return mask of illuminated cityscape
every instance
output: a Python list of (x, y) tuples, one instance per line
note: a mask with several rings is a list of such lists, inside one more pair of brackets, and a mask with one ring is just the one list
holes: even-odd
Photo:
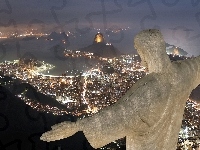
[[(24, 29), (13, 29), (10, 31), (1, 31), (0, 34), (0, 39), (18, 38), (31, 37), (36, 37), (37, 39), (42, 37), (46, 37), (50, 35), (51, 33), (50, 31), (46, 32), (39, 30), (36, 28), (27, 28), (26, 30)], [(111, 33), (112, 34), (118, 33), (122, 31), (127, 31), (131, 29), (130, 27), (124, 27), (126, 28), (122, 28), (116, 29), (110, 28), (106, 29), (107, 37), (109, 37)], [(99, 34), (101, 30), (100, 28), (91, 28), (91, 30), (98, 32), (97, 37), (95, 39), (96, 43), (104, 41), (103, 40), (102, 34)], [(79, 34), (75, 31), (66, 31), (66, 35), (69, 37), (71, 37), (75, 38), (82, 35), (79, 32)], [(60, 34), (62, 33), (61, 31)], [(51, 40), (50, 38), (49, 40)]]
[[(25, 96), (26, 90), (16, 95), (22, 99), (25, 103), (38, 111), (42, 111), (56, 115), (72, 114), (73, 115), (82, 117), (89, 116), (97, 112), (101, 109), (105, 107), (109, 106), (115, 103), (134, 83), (145, 75), (144, 70), (145, 68), (141, 67), (140, 64), (138, 55), (124, 55), (118, 58), (114, 58), (112, 59), (95, 57), (90, 53), (85, 52), (81, 53), (76, 51), (68, 51), (68, 53), (64, 52), (65, 57), (69, 57), (69, 53), (71, 54), (70, 57), (83, 57), (91, 59), (94, 58), (100, 60), (96, 67), (89, 70), (78, 75), (72, 76), (68, 75), (58, 76), (44, 75), (39, 73), (40, 71), (44, 71), (43, 68), (50, 69), (55, 66), (38, 61), (34, 60), (16, 60), (12, 62), (7, 61), (0, 64), (1, 69), (4, 75), (10, 76), (14, 79), (17, 78), (24, 82), (28, 83), (32, 85), (40, 92), (50, 96), (66, 106), (67, 110), (61, 110), (55, 107), (52, 107), (48, 105), (43, 105), (33, 99), (30, 99)], [(120, 146), (125, 143), (124, 139), (114, 143)], [(2, 83), (5, 87), (9, 86), (11, 82)]]
[[(14, 149), (61, 150), (66, 149), (87, 150), (93, 149), (88, 142), (79, 133), (65, 139), (48, 143), (40, 140), (41, 134), (50, 130), (52, 126), (61, 122), (66, 121), (76, 122), (76, 120), (92, 116), (105, 108), (114, 104), (139, 80), (148, 74), (148, 68), (141, 66), (141, 60), (134, 45), (134, 39), (138, 32), (147, 29), (158, 29), (162, 32), (164, 40), (166, 43), (166, 51), (171, 61), (189, 59), (200, 55), (199, 46), (200, 32), (200, 1), (196, 0), (183, 1), (175, 0), (150, 1), (137, 0), (119, 1), (115, 0), (109, 1), (94, 1), (88, 0), (84, 1), (76, 0), (69, 1), (65, 0), (55, 1), (51, 0), (41, 1), (20, 0), (20, 1), (3, 0), (0, 4), (0, 91), (0, 150)], [(195, 90), (196, 99), (190, 95), (186, 103), (177, 144), (177, 150), (200, 150), (200, 96), (198, 97), (200, 86), (199, 84), (199, 90)], [(105, 150), (126, 150), (126, 138), (124, 137), (98, 149)], [(185, 75), (186, 72), (179, 72)]]
[[(85, 72), (81, 72), (75, 76), (64, 74), (61, 76), (45, 75), (41, 73), (44, 69), (49, 70), (55, 66), (38, 61), (34, 60), (14, 60), (13, 62), (7, 61), (0, 64), (3, 75), (7, 76), (11, 76), (19, 79), (23, 82), (28, 83), (34, 87), (39, 92), (49, 96), (55, 99), (66, 106), (66, 108), (74, 111), (69, 111), (66, 113), (71, 113), (74, 115), (81, 115), (82, 113), (91, 114), (96, 112), (104, 107), (114, 104), (135, 82), (145, 75), (144, 68), (140, 66), (140, 63), (137, 55), (123, 55), (122, 57), (110, 59), (106, 58), (96, 57), (99, 61), (96, 66), (96, 68), (92, 68)], [(76, 51), (73, 53), (72, 51), (70, 57), (83, 57), (91, 59), (95, 57), (90, 53), (85, 52), (81, 53)], [(24, 94), (20, 93), (17, 96), (25, 100)], [(68, 53), (64, 52), (65, 56), (69, 57)], [(35, 108), (35, 104), (31, 107)], [(69, 71), (68, 74), (73, 73)], [(29, 103), (30, 106), (33, 103)]]
[[(122, 97), (131, 86), (141, 78), (146, 75), (145, 68), (140, 65), (140, 59), (138, 55), (121, 55), (120, 57), (110, 58), (106, 58), (95, 56), (91, 53), (87, 52), (82, 52), (75, 50), (65, 50), (63, 53), (64, 57), (71, 57), (78, 58), (82, 57), (85, 59), (94, 59), (96, 63), (95, 67), (91, 68), (86, 67), (87, 70), (68, 71), (59, 76), (45, 74), (42, 72), (47, 72), (56, 66), (38, 60), (21, 58), (23, 59), (11, 61), (5, 61), (0, 63), (1, 75), (1, 85), (9, 89), (9, 88), (15, 81), (15, 79), (19, 79), (21, 83), (27, 83), (34, 87), (37, 91), (57, 100), (60, 103), (66, 107), (66, 109), (59, 109), (58, 107), (42, 104), (35, 99), (31, 99), (26, 96), (27, 89), (20, 93), (16, 94), (17, 97), (21, 98), (24, 102), (35, 110), (53, 114), (56, 115), (60, 115), (71, 114), (80, 118), (90, 116), (100, 110), (113, 104)], [(199, 128), (199, 104), (189, 99), (187, 100), (184, 117), (178, 140), (177, 149), (186, 149), (189, 147), (195, 148), (199, 147), (200, 142), (199, 139), (200, 135)], [(108, 149), (112, 147), (118, 147), (125, 145), (125, 138), (114, 142), (100, 149)], [(168, 54), (171, 59), (187, 59), (187, 57), (177, 55), (179, 51), (176, 51), (177, 54)], [(10, 76), (11, 80), (3, 80), (5, 76)]]

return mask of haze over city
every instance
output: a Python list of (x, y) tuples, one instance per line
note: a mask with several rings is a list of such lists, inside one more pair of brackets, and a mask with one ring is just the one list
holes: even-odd
[[(76, 141), (71, 143), (71, 147), (67, 145), (70, 139), (50, 144), (40, 141), (39, 138), (43, 132), (49, 130), (51, 126), (62, 121), (70, 121), (75, 122), (77, 118), (82, 119), (93, 115), (105, 107), (112, 105), (124, 95), (134, 84), (148, 73), (145, 67), (141, 65), (141, 60), (134, 46), (133, 39), (138, 32), (145, 29), (154, 28), (159, 29), (163, 35), (166, 45), (166, 51), (171, 61), (190, 59), (195, 56), (200, 55), (199, 43), (200, 35), (200, 6), (199, 1), (191, 0), (187, 1), (173, 0), (152, 1), (150, 0), (139, 0), (135, 1), (131, 0), (122, 1), (114, 0), (86, 0), (82, 1), (78, 0), (57, 0), (59, 1), (47, 0), (40, 1), (24, 0), (19, 1), (9, 0), (4, 0), (0, 2), (0, 79), (2, 106), (0, 114), (5, 125), (1, 128), (2, 132), (0, 140), (0, 149), (8, 147), (15, 141), (20, 145), (16, 139), (19, 137), (15, 131), (15, 127), (29, 142), (25, 144), (24, 140), (20, 138), (22, 149), (25, 147), (33, 148), (47, 149), (56, 148), (70, 148), (78, 145)], [(181, 149), (185, 148), (190, 144), (195, 148), (199, 147), (200, 131), (199, 118), (200, 112), (199, 107), (200, 95), (199, 86), (188, 99), (183, 120), (178, 139), (177, 149)], [(100, 149), (125, 149), (125, 138), (115, 141), (108, 145)], [(92, 149), (84, 138), (83, 133), (75, 138), (75, 140), (80, 138), (84, 144), (79, 143), (80, 149)], [(21, 126), (17, 122), (17, 118), (13, 117), (13, 112), (22, 116), (19, 120), (22, 122)], [(13, 140), (8, 138), (13, 134)], [(4, 142), (4, 135), (8, 137)], [(191, 116), (195, 114), (195, 118)]]
[[(189, 1), (180, 1), (164, 0), (157, 2), (146, 0), (134, 1), (130, 0), (124, 1), (111, 0), (107, 1), (102, 0), (100, 1), (93, 1), (89, 0), (85, 1), (80, 1), (76, 0), (74, 1), (60, 0), (55, 2), (51, 0), (37, 1), (22, 0), (18, 2), (5, 0), (6, 1), (1, 1), (0, 9), (1, 23), (1, 31), (5, 32), (7, 31), (18, 32), (27, 30), (36, 29), (40, 32), (45, 33), (49, 33), (53, 31), (60, 32), (65, 32), (69, 31), (77, 33), (77, 36), (75, 42), (71, 42), (69, 48), (80, 48), (89, 45), (91, 41), (90, 40), (98, 29), (103, 33), (107, 41), (117, 46), (117, 48), (124, 52), (132, 52), (133, 48), (133, 36), (142, 29), (153, 28), (159, 28), (162, 32), (167, 43), (179, 46), (185, 50), (190, 54), (196, 56), (200, 54), (198, 51), (199, 30), (200, 26), (199, 19), (199, 2), (191, 0)], [(112, 34), (112, 30), (120, 30), (116, 34)], [(121, 30), (130, 27), (129, 31)], [(106, 32), (109, 28), (111, 32)], [(70, 40), (74, 41), (71, 36)]]

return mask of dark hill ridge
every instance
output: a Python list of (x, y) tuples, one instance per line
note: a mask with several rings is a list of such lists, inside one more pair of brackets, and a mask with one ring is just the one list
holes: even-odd
[(200, 85), (198, 85), (191, 93), (189, 98), (192, 100), (197, 101), (195, 102), (200, 103)]
[(83, 48), (81, 48), (78, 50), (92, 53), (94, 53), (94, 55), (101, 57), (111, 57), (109, 58), (117, 57), (123, 54), (111, 44), (112, 45), (106, 45), (106, 44), (102, 42), (103, 43), (93, 43), (93, 44)]
[[(101, 33), (97, 33), (95, 36), (94, 41), (93, 39), (93, 44), (92, 44), (88, 46), (83, 48), (79, 48), (78, 50), (84, 52), (88, 52), (92, 53), (96, 56), (103, 57), (111, 57), (109, 58), (117, 57), (123, 54), (116, 48), (111, 44), (106, 44), (104, 41), (103, 35)], [(64, 59), (63, 54), (63, 53), (66, 48), (66, 46), (69, 46), (69, 42), (68, 37), (64, 32), (60, 34), (56, 33), (57, 32), (53, 32), (46, 38), (51, 42), (52, 42), (56, 40), (61, 42), (51, 47), (49, 50), (52, 51), (55, 55), (57, 57), (60, 59)], [(64, 42), (65, 44), (62, 43)]]
[(56, 107), (63, 110), (67, 111), (66, 107), (58, 102), (58, 101), (42, 93), (38, 92), (37, 91), (33, 86), (27, 83), (23, 83), (21, 80), (17, 79), (11, 79), (13, 78), (6, 76), (2, 76), (1, 74), (0, 82), (1, 84), (8, 83), (12, 83), (10, 84), (3, 85), (14, 95), (17, 95), (23, 93), (26, 89), (25, 96), (28, 98), (34, 100), (43, 105), (48, 105), (52, 107)]
[(177, 47), (177, 46), (166, 43), (166, 52), (170, 54), (174, 54), (176, 50), (178, 54), (184, 56), (186, 56), (188, 53), (179, 47)]
[[(9, 91), (5, 87), (0, 86), (0, 149), (3, 150), (53, 150), (53, 149), (57, 150), (59, 145), (63, 149), (68, 149), (72, 150), (74, 149), (81, 150), (87, 147), (86, 149), (93, 149), (89, 145), (82, 132), (78, 132), (73, 136), (67, 139), (62, 140), (49, 143), (38, 140), (42, 133), (43, 133), (50, 129), (51, 126), (57, 123), (64, 121), (69, 121), (71, 117), (67, 115), (63, 116), (54, 116), (54, 115), (36, 111), (24, 103), (21, 99), (16, 97)], [(77, 141), (75, 142), (72, 141)]]
[(61, 104), (56, 100), (44, 94), (37, 92), (37, 91), (34, 87), (27, 83), (22, 83), (20, 84), (15, 84), (13, 88), (16, 89), (13, 94), (17, 94), (21, 93), (26, 90), (27, 90), (26, 95), (25, 93), (26, 97), (27, 97), (31, 99), (33, 99), (44, 105), (49, 105), (53, 107), (58, 107), (56, 108), (67, 110), (65, 106)]
[(181, 56), (169, 54), (168, 55), (171, 61), (174, 61), (183, 60), (187, 58), (185, 56)]

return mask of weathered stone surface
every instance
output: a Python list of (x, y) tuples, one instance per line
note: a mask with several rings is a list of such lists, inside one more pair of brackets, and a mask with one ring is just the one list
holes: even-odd
[(92, 117), (82, 119), (77, 121), (76, 123), (66, 122), (53, 126), (51, 131), (46, 132), (42, 135), (41, 140), (48, 141), (53, 141), (68, 137), (79, 131), (83, 131), (90, 144), (95, 148), (101, 147), (113, 141), (126, 136), (126, 144), (127, 150), (175, 150), (182, 119), (185, 103), (191, 92), (200, 82), (200, 57), (188, 60), (184, 60), (171, 63), (165, 51), (165, 43), (160, 31), (153, 29), (145, 30), (136, 35), (134, 42), (135, 47), (140, 55), (144, 65), (145, 65), (150, 73), (140, 80), (134, 85), (128, 91), (118, 102), (112, 106), (104, 109)]

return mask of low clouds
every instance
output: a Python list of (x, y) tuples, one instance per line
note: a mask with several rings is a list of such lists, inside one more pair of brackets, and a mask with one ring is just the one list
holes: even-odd
[[(150, 28), (156, 28), (160, 29), (168, 43), (175, 45), (177, 44), (182, 48), (192, 55), (199, 55), (200, 53), (198, 50), (200, 34), (199, 13), (199, 3), (195, 3), (194, 1), (179, 1), (175, 3), (171, 3), (167, 1), (154, 2), (149, 0), (143, 1), (120, 1), (114, 0), (104, 1), (84, 0), (86, 1), (74, 0), (57, 0), (59, 1), (45, 0), (42, 1), (38, 0), (33, 1), (29, 0), (14, 1), (12, 0), (4, 0), (0, 2), (0, 27), (1, 31), (12, 30), (28, 29), (31, 25), (45, 31), (68, 31), (66, 30), (74, 31), (85, 34), (89, 34), (91, 32), (90, 28), (101, 28), (101, 32), (106, 33), (106, 29), (114, 26), (120, 28), (125, 28), (129, 27), (132, 29), (131, 33), (136, 33), (143, 29)], [(124, 35), (124, 39), (133, 39), (134, 35), (126, 34), (128, 35)], [(133, 44), (131, 42), (126, 50), (127, 52)], [(184, 35), (189, 33), (189, 35), (187, 40)], [(117, 44), (123, 43), (121, 39)], [(178, 28), (179, 26), (185, 27), (181, 29)], [(170, 29), (179, 29), (177, 30), (172, 30)]]

